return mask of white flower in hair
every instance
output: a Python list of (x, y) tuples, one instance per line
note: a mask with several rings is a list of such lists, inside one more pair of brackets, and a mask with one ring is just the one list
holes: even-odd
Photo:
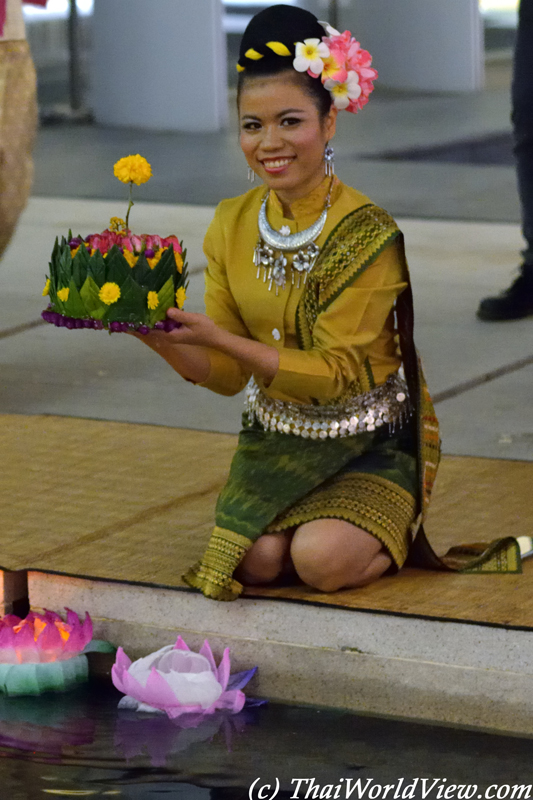
[(295, 56), (293, 63), (294, 68), (299, 72), (305, 72), (309, 70), (315, 75), (320, 75), (324, 65), (323, 59), (328, 57), (330, 53), (328, 46), (317, 38), (312, 38), (296, 43)]
[(326, 21), (319, 20), (319, 23), (324, 29), (329, 36), (339, 36), (341, 35), (339, 31), (334, 28)]
[(349, 71), (346, 82), (340, 83), (332, 79), (325, 80), (324, 87), (331, 93), (335, 107), (340, 110), (347, 108), (352, 100), (356, 100), (360, 97), (362, 90), (359, 81), (359, 77), (356, 71)]

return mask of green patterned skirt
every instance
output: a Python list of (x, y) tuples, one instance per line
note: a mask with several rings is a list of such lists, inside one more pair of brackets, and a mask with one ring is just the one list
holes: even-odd
[(184, 580), (210, 597), (221, 600), (232, 600), (242, 592), (242, 587), (232, 575), (246, 552), (263, 533), (286, 530), (315, 519), (330, 518), (344, 519), (376, 536), (391, 555), (396, 568), (401, 567), (407, 556), (411, 539), (411, 528), (416, 512), (418, 492), (417, 464), (413, 426), (409, 424), (393, 434), (384, 428), (339, 439), (314, 440), (264, 430), (257, 422), (242, 429), (228, 480), (219, 497), (216, 510), (216, 526), (203, 558), (184, 575)]

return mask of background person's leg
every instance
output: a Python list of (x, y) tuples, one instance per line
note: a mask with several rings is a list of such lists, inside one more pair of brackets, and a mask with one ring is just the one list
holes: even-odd
[(519, 194), (521, 205), (523, 234), (526, 241), (526, 248), (523, 252), (523, 263), (520, 269), (520, 275), (501, 296), (487, 298), (481, 302), (477, 315), (482, 319), (492, 321), (521, 318), (533, 314), (533, 0), (521, 0), (519, 15), (519, 23), (515, 50), (512, 92), (512, 113)]

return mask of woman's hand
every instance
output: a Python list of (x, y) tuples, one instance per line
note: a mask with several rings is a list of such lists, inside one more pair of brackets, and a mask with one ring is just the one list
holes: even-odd
[(210, 369), (209, 353), (205, 348), (211, 348), (222, 352), (241, 363), (245, 369), (263, 379), (268, 385), (273, 379), (279, 367), (279, 355), (277, 349), (254, 340), (233, 334), (217, 326), (210, 318), (203, 314), (186, 312), (172, 307), (166, 312), (169, 318), (180, 323), (180, 327), (168, 332), (153, 330), (145, 336), (136, 335), (157, 352), (178, 372), (185, 378), (196, 383), (202, 383), (207, 379)]
[(163, 334), (168, 340), (175, 344), (183, 344), (217, 348), (217, 343), (220, 339), (223, 332), (209, 317), (204, 314), (187, 312), (174, 308), (170, 308), (167, 312), (167, 316), (174, 321), (180, 323), (181, 327), (175, 329), (169, 333)]

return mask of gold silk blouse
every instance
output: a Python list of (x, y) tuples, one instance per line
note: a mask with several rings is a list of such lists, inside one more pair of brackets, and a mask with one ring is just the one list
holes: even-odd
[[(285, 289), (268, 291), (268, 283), (258, 280), (253, 255), (258, 238), (258, 214), (266, 189), (261, 185), (238, 197), (222, 201), (218, 206), (204, 242), (204, 250), (208, 263), (205, 273), (205, 295), (206, 313), (217, 325), (233, 333), (277, 348), (279, 352), (279, 370), (267, 388), (256, 375), (257, 382), (271, 398), (302, 403), (329, 403), (342, 396), (360, 375), (363, 365), (370, 366), (375, 384), (382, 383), (401, 366), (395, 336), (393, 307), (396, 299), (406, 286), (396, 244), (392, 243), (319, 316), (313, 330), (313, 347), (309, 350), (299, 350), (296, 335), (296, 310), (304, 289), (303, 279), (298, 289), (289, 275)], [(285, 217), (281, 203), (272, 189), (269, 194), (267, 214), (270, 225), (278, 231), (283, 224), (289, 226), (291, 233), (299, 232), (314, 223), (323, 210), (331, 179), (327, 177), (316, 189), (289, 206), (293, 219)], [(210, 372), (203, 386), (223, 395), (233, 395), (242, 390), (251, 376), (236, 359), (209, 348)], [(364, 195), (335, 178), (326, 224), (316, 243), (320, 248), (337, 224), (349, 213), (371, 202)]]

